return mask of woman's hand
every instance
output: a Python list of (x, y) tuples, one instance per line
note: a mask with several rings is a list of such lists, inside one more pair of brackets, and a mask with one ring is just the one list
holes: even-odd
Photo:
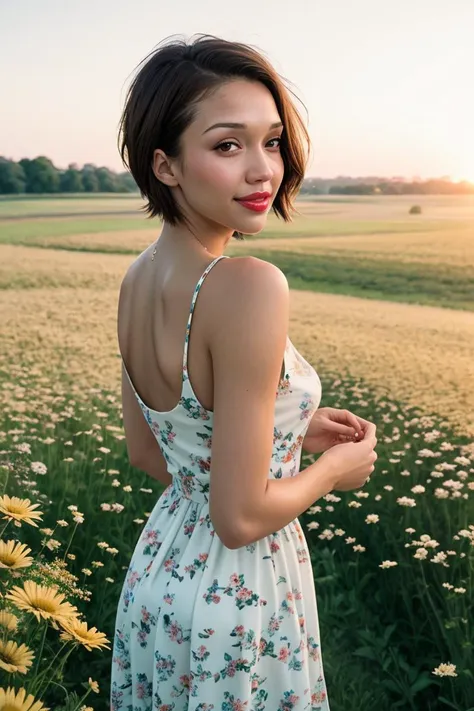
[(307, 452), (312, 454), (321, 453), (326, 451), (335, 445), (351, 441), (355, 442), (363, 440), (368, 426), (370, 423), (366, 420), (357, 416), (351, 412), (347, 410), (325, 407), (317, 410), (313, 416), (302, 444), (303, 449)]

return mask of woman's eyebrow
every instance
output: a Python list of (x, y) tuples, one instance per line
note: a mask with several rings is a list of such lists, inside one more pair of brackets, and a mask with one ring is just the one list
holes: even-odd
[[(203, 135), (208, 132), (216, 128), (224, 127), (229, 128), (244, 129), (248, 128), (248, 125), (243, 123), (229, 122), (222, 123), (217, 123), (213, 125), (204, 131)], [(283, 127), (283, 123), (281, 121), (270, 124), (269, 130), (275, 129), (281, 127)]]

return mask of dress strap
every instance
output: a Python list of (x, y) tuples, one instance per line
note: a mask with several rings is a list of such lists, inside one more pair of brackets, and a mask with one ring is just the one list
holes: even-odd
[(187, 364), (188, 347), (191, 328), (192, 319), (198, 294), (206, 276), (217, 262), (224, 258), (229, 258), (229, 255), (220, 255), (211, 262), (206, 268), (196, 285), (193, 295), (191, 305), (185, 336), (185, 344), (184, 348), (182, 372), (184, 380), (188, 379)]

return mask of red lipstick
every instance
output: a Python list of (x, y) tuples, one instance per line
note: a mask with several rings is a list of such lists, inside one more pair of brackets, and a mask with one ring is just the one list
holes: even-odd
[(258, 212), (264, 212), (268, 207), (271, 195), (271, 193), (267, 192), (256, 192), (236, 199), (242, 206), (248, 209)]

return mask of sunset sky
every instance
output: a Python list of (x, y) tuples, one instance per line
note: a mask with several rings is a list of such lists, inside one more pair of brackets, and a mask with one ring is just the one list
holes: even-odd
[(176, 34), (190, 37), (196, 33), (208, 33), (258, 46), (306, 105), (309, 114), (299, 105), (313, 141), (313, 154), (307, 176), (365, 175), (438, 177), (446, 175), (474, 180), (474, 100), (472, 90), (474, 70), (474, 0), (239, 0), (231, 3), (225, 0), (68, 0), (0, 0), (0, 155), (16, 160), (46, 154), (58, 167), (89, 162), (123, 171), (116, 145), (117, 124), (127, 88), (137, 64), (164, 38)]

